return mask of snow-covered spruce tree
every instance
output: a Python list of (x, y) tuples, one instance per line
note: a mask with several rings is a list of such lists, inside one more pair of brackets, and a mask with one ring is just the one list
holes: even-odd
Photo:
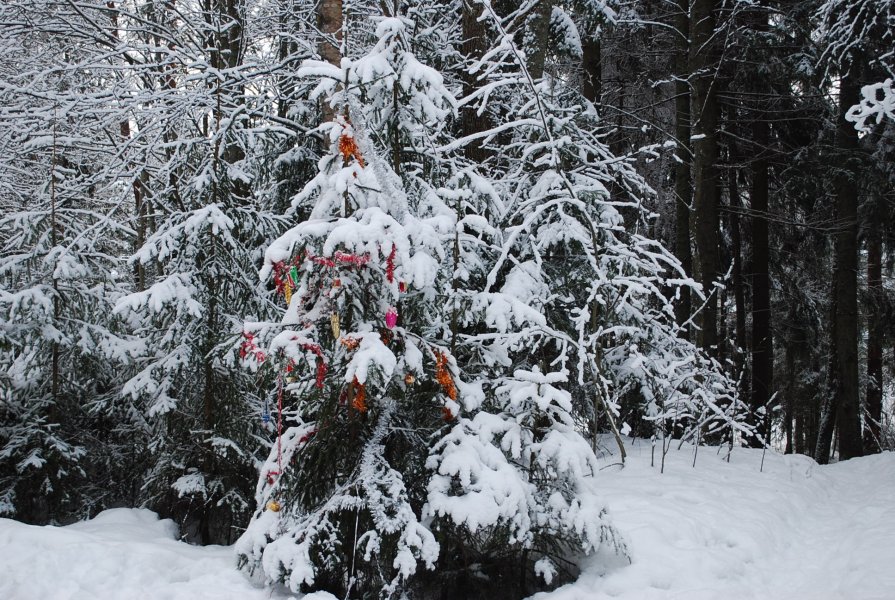
[[(319, 36), (315, 3), (290, 0), (275, 0), (261, 3), (253, 9), (253, 16), (247, 23), (252, 31), (247, 35), (260, 41), (268, 39), (277, 40), (267, 51), (258, 48), (260, 62), (275, 75), (266, 87), (268, 95), (276, 99), (275, 112), (266, 111), (261, 122), (266, 122), (270, 128), (267, 135), (256, 137), (253, 152), (257, 180), (266, 182), (267, 186), (260, 186), (265, 203), (274, 214), (282, 215), (289, 212), (291, 200), (316, 173), (317, 164), (321, 150), (318, 137), (306, 134), (319, 123), (314, 104), (306, 101), (312, 82), (296, 77), (296, 72), (302, 61), (313, 56), (313, 40)], [(275, 131), (280, 135), (268, 135)]]
[[(485, 164), (469, 166), (452, 180), (449, 193), (464, 216), (458, 225), (457, 255), (476, 256), (480, 264), (458, 269), (456, 360), (469, 387), (481, 389), (481, 405), (470, 405), (449, 434), (438, 441), (428, 464), (433, 470), (426, 510), (443, 550), (441, 567), (453, 574), (466, 561), (475, 562), (499, 595), (510, 574), (520, 597), (537, 585), (530, 572), (553, 584), (574, 573), (574, 558), (608, 543), (623, 553), (623, 546), (608, 521), (595, 486), (595, 439), (590, 444), (580, 432), (589, 429), (594, 437), (598, 418), (605, 419), (618, 438), (620, 404), (636, 404), (638, 414), (652, 422), (688, 424), (694, 433), (729, 426), (740, 427), (735, 387), (719, 367), (690, 343), (679, 338), (665, 290), (688, 284), (676, 259), (659, 244), (638, 233), (648, 216), (638, 200), (650, 192), (626, 157), (613, 157), (600, 138), (600, 123), (584, 99), (556, 78), (534, 79), (524, 54), (505, 27), (519, 15), (497, 16), (487, 2), (479, 4), (484, 19), (497, 34), (497, 44), (471, 68), (481, 75), (478, 89), (460, 103), (499, 104), (503, 119), (475, 136), (492, 154)], [(467, 137), (449, 147), (476, 141)], [(484, 589), (481, 580), (468, 588)]]
[(410, 22), (395, 15), (376, 19), (376, 42), (359, 58), (343, 57), (340, 68), (321, 62), (307, 62), (300, 73), (322, 79), (317, 92), (325, 92), (337, 116), (320, 128), (329, 142), (317, 175), (292, 202), (299, 212), (310, 206), (309, 218), (288, 231), (267, 250), (262, 277), (272, 276), (288, 305), (279, 330), (266, 345), (265, 362), (284, 375), (277, 397), (282, 404), (280, 437), (260, 475), (255, 518), (236, 546), (244, 567), (266, 581), (283, 582), (294, 590), (327, 590), (345, 597), (397, 596), (408, 589), (421, 564), (431, 568), (438, 557), (438, 543), (419, 518), (426, 495), (426, 460), (431, 434), (459, 411), (455, 365), (444, 342), (446, 293), (449, 288), (447, 243), (455, 218), (428, 183), (440, 166), (431, 152), (454, 102), (437, 72), (419, 63), (409, 49)]
[[(0, 183), (0, 514), (29, 522), (63, 521), (89, 515), (106, 506), (126, 501), (132, 480), (121, 434), (129, 419), (123, 411), (107, 409), (120, 385), (116, 363), (141, 347), (139, 343), (122, 335), (120, 324), (111, 314), (112, 305), (127, 289), (126, 265), (120, 260), (130, 233), (114, 167), (117, 148), (108, 141), (117, 135), (121, 112), (104, 96), (120, 79), (103, 71), (108, 62), (73, 32), (84, 24), (75, 12), (52, 3), (3, 3), (0, 18), (6, 24), (0, 33)], [(115, 462), (116, 469), (103, 468)]]
[[(79, 173), (76, 168), (62, 166), (54, 153), (77, 154), (70, 143), (52, 140), (53, 122), (34, 119), (28, 129), (19, 129), (18, 134), (35, 133), (24, 161), (22, 152), (11, 152), (5, 156), (17, 158), (15, 188), (24, 192), (27, 200), (9, 209), (0, 219), (4, 238), (0, 252), (0, 513), (31, 523), (89, 514), (91, 504), (102, 500), (82, 495), (89, 483), (83, 462), (92, 436), (103, 417), (90, 412), (90, 404), (107, 400), (117, 387), (108, 363), (127, 354), (128, 344), (115, 333), (115, 320), (108, 317), (115, 300), (124, 292), (115, 271), (124, 267), (115, 257), (124, 250), (115, 238), (122, 231), (109, 202), (83, 196), (90, 173)], [(81, 166), (90, 171), (89, 158), (83, 155), (68, 165), (87, 159)], [(103, 426), (113, 428), (114, 421)]]
[[(130, 146), (132, 162), (144, 166), (138, 177), (143, 200), (138, 227), (142, 243), (130, 260), (140, 279), (137, 291), (118, 301), (116, 312), (126, 318), (133, 332), (146, 341), (146, 351), (136, 358), (137, 373), (124, 384), (123, 395), (141, 404), (152, 425), (149, 446), (152, 461), (143, 486), (142, 502), (181, 523), (183, 535), (205, 542), (229, 543), (233, 531), (247, 521), (251, 511), (252, 484), (266, 435), (259, 421), (258, 376), (235, 367), (244, 317), (263, 320), (273, 313), (271, 293), (261, 290), (253, 274), (261, 262), (260, 249), (282, 231), (283, 220), (269, 213), (271, 170), (265, 166), (275, 160), (266, 153), (291, 135), (289, 119), (277, 117), (269, 98), (276, 95), (271, 61), (289, 59), (270, 55), (270, 32), (252, 28), (246, 17), (257, 6), (229, 0), (206, 3), (154, 4), (141, 13), (119, 11), (117, 22), (140, 71), (142, 87), (133, 92), (140, 105)], [(167, 51), (157, 52), (162, 39)]]
[[(501, 42), (471, 67), (482, 75), (478, 89), (462, 101), (490, 112), (494, 127), (451, 141), (438, 108), (453, 104), (437, 76), (410, 56), (406, 22), (395, 18), (380, 21), (377, 42), (361, 59), (342, 58), (341, 69), (313, 62), (302, 71), (325, 79), (318, 90), (333, 93), (340, 117), (326, 126), (332, 150), (320, 163), (320, 174), (296, 197), (295, 206), (313, 204), (311, 216), (268, 249), (265, 272), (291, 300), (281, 327), (260, 356), (284, 374), (282, 434), (259, 478), (256, 517), (237, 546), (245, 567), (268, 581), (280, 581), (297, 590), (325, 589), (341, 595), (366, 596), (435, 588), (450, 594), (515, 597), (564, 581), (575, 572), (576, 558), (605, 546), (624, 553), (595, 488), (596, 460), (592, 444), (583, 434), (601, 413), (616, 418), (621, 397), (637, 395), (641, 413), (656, 421), (729, 422), (732, 384), (696, 348), (678, 338), (663, 287), (686, 284), (672, 255), (636, 232), (645, 217), (637, 199), (648, 191), (627, 160), (613, 157), (591, 129), (599, 123), (578, 97), (555, 81), (534, 82), (518, 47), (486, 3), (479, 5)], [(459, 157), (464, 145), (480, 141), (488, 153), (485, 164), (472, 164)], [(443, 262), (421, 277), (412, 260)], [(386, 317), (393, 306), (402, 319), (392, 332)], [(434, 575), (420, 573), (417, 561), (436, 567)], [(449, 423), (437, 421), (442, 402)]]

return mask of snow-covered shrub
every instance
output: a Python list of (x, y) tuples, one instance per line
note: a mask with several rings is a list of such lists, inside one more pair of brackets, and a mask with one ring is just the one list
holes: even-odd
[[(631, 159), (613, 156), (601, 138), (598, 117), (577, 91), (554, 79), (534, 80), (522, 52), (488, 3), (480, 5), (485, 18), (498, 33), (498, 42), (471, 70), (483, 74), (474, 101), (479, 110), (498, 102), (504, 119), (479, 134), (492, 154), (485, 164), (468, 166), (444, 187), (465, 213), (458, 230), (458, 257), (472, 257), (457, 268), (461, 328), (457, 335), (456, 356), (467, 384), (480, 392), (451, 432), (435, 445), (429, 464), (434, 470), (427, 509), (441, 528), (461, 527), (451, 535), (467, 554), (493, 557), (496, 545), (517, 549), (505, 565), (523, 563), (521, 573), (540, 572), (548, 585), (574, 573), (575, 555), (590, 553), (605, 543), (625, 551), (599, 500), (593, 441), (601, 415), (618, 434), (623, 425), (617, 422), (622, 401), (635, 403), (638, 414), (662, 428), (673, 422), (707, 430), (731, 426), (747, 430), (737, 422), (742, 407), (721, 367), (679, 336), (667, 290), (696, 284), (687, 280), (677, 260), (661, 245), (642, 234), (650, 217), (639, 202), (650, 190), (634, 170)], [(520, 594), (529, 589), (521, 576)]]

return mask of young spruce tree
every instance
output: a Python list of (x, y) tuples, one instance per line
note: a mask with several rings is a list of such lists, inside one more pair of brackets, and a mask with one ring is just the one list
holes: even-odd
[[(289, 302), (279, 331), (260, 341), (270, 324), (251, 326), (245, 349), (250, 362), (262, 361), (282, 374), (277, 400), (278, 440), (259, 478), (256, 516), (237, 546), (244, 567), (270, 582), (283, 582), (296, 591), (325, 590), (341, 596), (368, 597), (434, 592), (463, 597), (519, 597), (569, 580), (580, 557), (603, 548), (626, 552), (599, 498), (594, 434), (600, 416), (617, 432), (620, 402), (636, 402), (642, 415), (661, 424), (674, 418), (699, 428), (729, 421), (738, 404), (718, 366), (678, 335), (665, 289), (691, 284), (670, 252), (637, 232), (647, 217), (638, 200), (649, 191), (626, 158), (613, 157), (596, 132), (598, 117), (578, 93), (547, 77), (534, 76), (508, 25), (521, 15), (499, 17), (487, 2), (473, 4), (497, 43), (469, 64), (478, 84), (467, 97), (455, 101), (439, 74), (414, 59), (412, 32), (429, 30), (398, 15), (378, 20), (377, 41), (361, 59), (342, 58), (341, 69), (323, 62), (305, 63), (302, 73), (323, 79), (317, 91), (330, 96), (338, 117), (321, 127), (330, 142), (318, 175), (293, 201), (296, 206), (312, 205), (310, 216), (269, 247), (262, 277), (271, 277)], [(450, 134), (456, 105), (489, 114), (488, 126), (454, 139)], [(481, 152), (464, 153), (470, 143)]]
[(378, 18), (375, 45), (360, 59), (342, 58), (341, 68), (322, 62), (306, 62), (299, 74), (322, 79), (319, 89), (335, 109), (336, 118), (320, 127), (329, 144), (316, 176), (294, 199), (293, 208), (310, 216), (270, 245), (261, 277), (271, 276), (288, 303), (280, 329), (267, 344), (266, 352), (258, 349), (255, 332), (271, 332), (271, 326), (249, 326), (245, 347), (248, 361), (264, 361), (280, 373), (274, 418), (279, 435), (258, 483), (256, 515), (236, 547), (247, 569), (297, 590), (319, 589), (354, 597), (390, 596), (404, 590), (421, 563), (431, 569), (438, 557), (438, 542), (419, 517), (425, 498), (426, 461), (430, 435), (459, 412), (455, 363), (443, 341), (445, 292), (449, 288), (447, 244), (455, 217), (434, 191), (427, 178), (436, 167), (424, 151), (437, 139), (454, 102), (437, 72), (419, 63), (409, 50), (410, 22), (397, 16)]

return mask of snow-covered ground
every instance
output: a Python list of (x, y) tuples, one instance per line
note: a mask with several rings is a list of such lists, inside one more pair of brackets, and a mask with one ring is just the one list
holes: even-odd
[(629, 458), (624, 470), (606, 466), (601, 486), (614, 523), (626, 539), (632, 563), (596, 556), (576, 583), (549, 594), (537, 595), (535, 600), (644, 600), (677, 598), (689, 600), (892, 600), (895, 593), (895, 452), (823, 466), (804, 456), (767, 453), (761, 473), (762, 451), (735, 447), (729, 464), (722, 459), (727, 451), (700, 447), (693, 467), (693, 446), (678, 451), (675, 443), (666, 458), (665, 471), (660, 475), (661, 445), (656, 448), (656, 468), (650, 468), (650, 443), (644, 440), (628, 446)]
[[(692, 447), (669, 451), (664, 474), (659, 474), (660, 447), (656, 453), (656, 467), (651, 468), (649, 442), (629, 443), (627, 467), (619, 470), (608, 457), (599, 479), (614, 522), (626, 539), (631, 561), (599, 555), (591, 559), (579, 581), (535, 600), (665, 599), (718, 600), (887, 600), (895, 597), (895, 454), (888, 453), (821, 467), (806, 457), (767, 454), (763, 472), (759, 472), (762, 452), (736, 448), (728, 465), (714, 449), (700, 448), (694, 469)], [(116, 509), (102, 513), (94, 520), (65, 527), (33, 527), (0, 518), (0, 600), (259, 600), (284, 597), (251, 586), (235, 568), (229, 547), (198, 548), (176, 541), (174, 525), (145, 510)]]
[(92, 520), (63, 527), (35, 527), (4, 519), (0, 520), (0, 600), (269, 600), (269, 591), (253, 588), (235, 567), (235, 558), (229, 546), (196, 547), (176, 540), (177, 528), (171, 520), (160, 520), (156, 514), (144, 509), (113, 509), (102, 513)]

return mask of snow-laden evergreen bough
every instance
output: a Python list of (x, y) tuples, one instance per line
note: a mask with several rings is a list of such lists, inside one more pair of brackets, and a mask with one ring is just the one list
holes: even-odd
[[(134, 373), (123, 381), (121, 396), (137, 405), (148, 421), (148, 470), (142, 478), (141, 502), (180, 522), (186, 535), (210, 543), (226, 543), (251, 514), (252, 478), (264, 448), (262, 423), (252, 418), (262, 403), (256, 392), (259, 375), (236, 368), (235, 350), (241, 341), (242, 320), (250, 315), (259, 320), (273, 313), (272, 300), (251, 274), (260, 262), (260, 249), (285, 228), (285, 220), (269, 211), (277, 195), (271, 191), (277, 144), (300, 126), (273, 112), (277, 86), (270, 73), (277, 63), (267, 43), (271, 32), (260, 29), (261, 12), (251, 22), (245, 13), (223, 11), (224, 3), (183, 2), (175, 6), (155, 4), (146, 16), (119, 11), (116, 21), (138, 77), (129, 91), (142, 105), (126, 147), (126, 157), (134, 166), (136, 248), (128, 266), (136, 275), (136, 286), (114, 308), (146, 346), (133, 360)], [(158, 63), (158, 39), (146, 38), (140, 28), (151, 27), (164, 33), (169, 54)]]
[[(133, 230), (127, 224), (116, 167), (116, 148), (108, 142), (108, 131), (119, 129), (115, 107), (92, 101), (120, 84), (121, 77), (99, 75), (103, 62), (93, 49), (60, 37), (60, 21), (79, 27), (84, 22), (66, 8), (37, 1), (26, 5), (0, 4), (0, 20), (6, 23), (0, 32), (0, 240), (0, 516), (35, 522), (86, 516), (112, 498), (117, 502), (128, 485), (109, 468), (122, 458), (121, 432), (132, 423), (127, 407), (115, 407), (117, 382), (121, 374), (114, 366), (144, 348), (142, 342), (123, 333), (121, 321), (111, 314), (112, 305), (127, 291), (127, 266), (121, 259)], [(100, 443), (96, 431), (106, 432)]]
[[(258, 512), (236, 547), (248, 569), (269, 580), (286, 582), (293, 590), (320, 589), (361, 595), (397, 593), (420, 566), (435, 567), (439, 548), (433, 534), (420, 520), (424, 489), (426, 449), (443, 419), (453, 419), (459, 410), (455, 366), (442, 342), (446, 278), (446, 245), (455, 217), (420, 174), (425, 130), (436, 139), (453, 101), (437, 72), (419, 63), (407, 49), (405, 22), (397, 17), (378, 21), (376, 43), (361, 59), (343, 59), (341, 67), (307, 61), (299, 73), (319, 79), (339, 112), (335, 120), (320, 127), (329, 147), (316, 176), (294, 200), (294, 208), (309, 216), (268, 247), (262, 277), (272, 274), (288, 303), (280, 331), (270, 340), (265, 358), (286, 373), (284, 395), (288, 422), (262, 470), (257, 493)], [(396, 149), (383, 144), (389, 134), (402, 145)]]
[[(0, 333), (0, 512), (36, 522), (92, 514), (107, 506), (147, 504), (184, 525), (184, 534), (223, 543), (248, 520), (258, 450), (265, 450), (261, 423), (249, 417), (258, 409), (257, 375), (232, 368), (244, 317), (267, 318), (272, 306), (253, 274), (261, 260), (260, 248), (286, 227), (266, 209), (304, 165), (315, 163), (301, 146), (281, 157), (276, 147), (299, 131), (304, 104), (292, 101), (298, 87), (275, 74), (278, 66), (307, 56), (297, 38), (310, 7), (288, 11), (284, 1), (130, 2), (29, 0), (0, 3), (0, 106)], [(291, 36), (282, 45), (270, 44), (279, 32)], [(290, 112), (270, 101), (273, 96), (289, 106)]]
[[(340, 66), (307, 62), (301, 73), (322, 80), (316, 91), (330, 99), (340, 116), (321, 127), (330, 146), (317, 175), (293, 201), (310, 216), (269, 247), (261, 277), (271, 277), (289, 300), (279, 333), (269, 324), (249, 324), (249, 334), (269, 332), (265, 352), (253, 354), (283, 372), (284, 426), (259, 479), (255, 517), (237, 546), (243, 566), (260, 578), (303, 591), (321, 589), (349, 597), (386, 596), (434, 587), (518, 596), (569, 580), (580, 557), (604, 548), (623, 554), (626, 550), (600, 499), (593, 437), (601, 414), (615, 424), (622, 402), (637, 403), (639, 414), (661, 426), (673, 420), (702, 430), (738, 424), (734, 387), (718, 366), (677, 335), (665, 289), (688, 284), (677, 261), (660, 245), (637, 233), (646, 216), (637, 199), (649, 192), (627, 159), (612, 156), (597, 134), (598, 118), (576, 93), (555, 80), (533, 81), (522, 51), (486, 2), (479, 5), (499, 43), (469, 68), (481, 76), (474, 94), (456, 101), (440, 75), (410, 54), (412, 23), (397, 17), (379, 20), (376, 39), (361, 59), (343, 58)], [(453, 108), (472, 105), (504, 120), (461, 140), (451, 136)], [(476, 165), (461, 156), (465, 144), (482, 142), (490, 156)]]
[(849, 109), (846, 118), (861, 130), (869, 130), (886, 119), (895, 120), (895, 51), (895, 3), (891, 0), (826, 0), (818, 9), (816, 14), (819, 24), (816, 34), (826, 44), (820, 60), (829, 68), (830, 64), (840, 68), (848, 68), (849, 63), (859, 56), (865, 57), (870, 66), (869, 72), (861, 74), (862, 78), (873, 77), (874, 83), (863, 86), (860, 102)]
[[(485, 513), (504, 526), (506, 539), (530, 549), (537, 571), (548, 581), (575, 552), (592, 552), (605, 542), (624, 550), (596, 498), (593, 450), (581, 435), (582, 424), (595, 434), (597, 417), (604, 414), (614, 431), (621, 404), (636, 404), (635, 412), (663, 427), (672, 420), (698, 433), (732, 426), (747, 434), (733, 385), (719, 366), (679, 336), (665, 290), (689, 284), (679, 264), (665, 248), (637, 232), (647, 217), (638, 200), (650, 192), (626, 159), (613, 157), (598, 135), (599, 121), (580, 95), (557, 80), (534, 81), (528, 70), (522, 49), (503, 26), (513, 17), (501, 18), (484, 2), (483, 15), (497, 33), (498, 44), (470, 69), (482, 73), (480, 89), (466, 103), (500, 102), (505, 121), (477, 134), (493, 153), (486, 165), (472, 165), (446, 185), (462, 209), (478, 216), (462, 220), (458, 238), (459, 256), (476, 255), (481, 272), (460, 268), (457, 299), (463, 325), (457, 333), (457, 363), (482, 365), (477, 377), (461, 368), (471, 384), (482, 390), (483, 404), (437, 444), (428, 465), (436, 471), (431, 483), (428, 510), (477, 530)], [(482, 486), (490, 478), (498, 479), (503, 487)], [(500, 471), (516, 474), (517, 479), (495, 476)], [(467, 456), (481, 459), (471, 471)]]

